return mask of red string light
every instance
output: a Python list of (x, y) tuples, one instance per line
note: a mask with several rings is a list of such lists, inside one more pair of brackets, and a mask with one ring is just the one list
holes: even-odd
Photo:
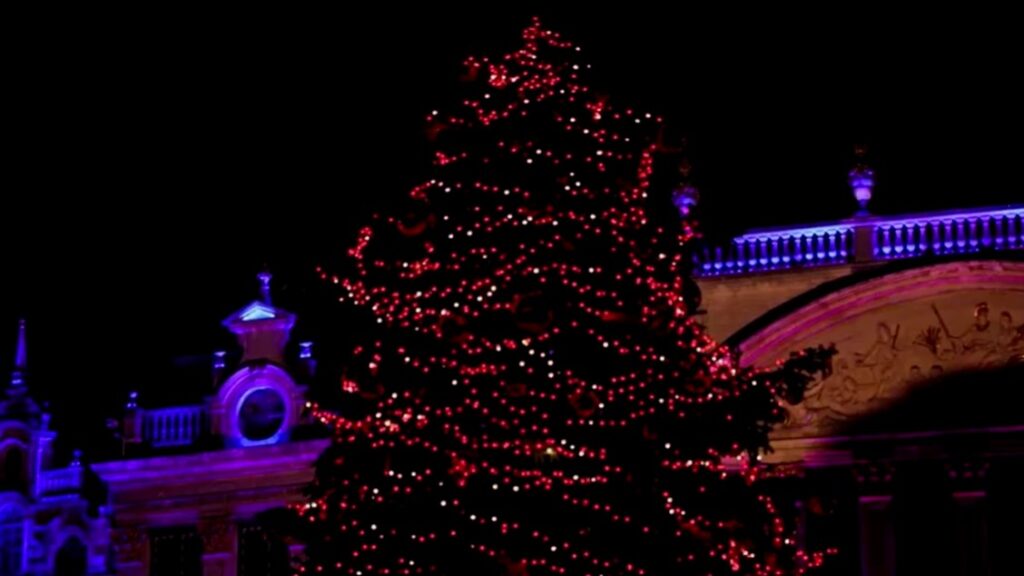
[[(800, 574), (821, 562), (821, 555), (800, 551), (777, 505), (757, 488), (762, 472), (755, 460), (734, 458), (763, 448), (771, 423), (782, 419), (777, 397), (800, 389), (791, 369), (756, 373), (738, 367), (731, 351), (710, 339), (693, 319), (683, 294), (689, 260), (683, 250), (696, 233), (688, 221), (670, 229), (651, 218), (651, 183), (660, 117), (615, 108), (583, 83), (579, 49), (535, 21), (523, 31), (523, 47), (499, 59), (469, 58), (466, 77), (475, 89), (455, 114), (430, 113), (436, 175), (410, 192), (406, 211), (374, 219), (347, 253), (350, 270), (336, 275), (320, 269), (321, 278), (341, 287), (341, 299), (372, 312), (378, 328), (357, 351), (342, 386), (353, 401), (339, 413), (313, 405), (312, 415), (335, 430), (335, 441), (320, 460), (309, 500), (298, 511), (314, 529), (307, 547), (310, 561), (299, 570), (351, 575), (473, 573), (598, 575), (738, 572), (761, 575)], [(790, 361), (808, 374), (813, 358), (809, 355)]]

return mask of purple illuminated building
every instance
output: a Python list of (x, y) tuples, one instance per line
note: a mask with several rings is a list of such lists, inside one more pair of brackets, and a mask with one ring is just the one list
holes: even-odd
[(20, 325), (15, 367), (0, 413), (0, 575), (49, 574), (208, 576), (244, 576), (285, 574), (294, 549), (257, 519), (260, 513), (300, 500), (300, 491), (312, 479), (312, 463), (326, 445), (320, 430), (305, 418), (306, 382), (312, 378), (315, 365), (311, 343), (300, 343), (298, 358), (286, 358), (286, 348), (296, 316), (270, 302), (270, 274), (259, 274), (261, 296), (222, 322), (238, 339), (241, 357), (232, 365), (223, 351), (211, 356), (212, 393), (197, 404), (159, 407), (146, 405), (145, 395), (132, 392), (126, 403), (122, 423), (123, 458), (84, 466), (74, 457), (70, 463), (54, 463), (51, 448), (57, 434), (48, 428), (48, 417), (25, 392), (26, 362), (25, 324)]
[(69, 462), (55, 463), (53, 447), (57, 434), (49, 428), (50, 417), (27, 392), (26, 381), (28, 377), (26, 325), (23, 320), (19, 324), (14, 366), (4, 399), (0, 403), (0, 575), (34, 574), (108, 574), (110, 567), (110, 511), (101, 482), (92, 471), (82, 465), (78, 452)]
[[(811, 385), (803, 402), (784, 405), (788, 419), (773, 432), (773, 452), (761, 456), (787, 473), (776, 486), (800, 524), (799, 536), (810, 549), (837, 548), (823, 575), (959, 574), (964, 575), (1021, 573), (1016, 551), (1024, 537), (1024, 414), (1018, 397), (1024, 378), (1024, 205), (893, 216), (868, 213), (875, 173), (861, 158), (848, 176), (861, 210), (849, 219), (806, 226), (755, 230), (698, 254), (694, 268), (702, 297), (701, 321), (716, 339), (729, 343), (747, 365), (763, 366), (807, 346), (834, 343), (838, 349), (830, 375)], [(27, 392), (26, 324), (20, 323), (14, 366), (0, 406), (0, 575), (265, 576), (287, 573), (289, 558), (301, 552), (261, 520), (261, 513), (297, 501), (312, 476), (312, 464), (328, 442), (304, 415), (307, 388), (317, 371), (312, 343), (288, 346), (296, 316), (272, 304), (270, 274), (259, 274), (259, 298), (225, 319), (222, 325), (238, 339), (238, 353), (219, 351), (210, 355), (207, 396), (187, 405), (149, 405), (145, 391), (129, 394), (119, 422), (121, 457), (86, 466), (77, 455), (58, 462), (48, 416)], [(689, 214), (700, 197), (685, 167), (672, 199), (681, 214)]]

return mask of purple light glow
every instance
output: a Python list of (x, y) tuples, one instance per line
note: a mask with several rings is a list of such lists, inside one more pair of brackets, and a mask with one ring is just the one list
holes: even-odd
[(261, 320), (272, 319), (276, 317), (274, 309), (260, 302), (254, 302), (243, 311), (240, 315), (241, 322), (249, 322)]
[(672, 192), (672, 198), (673, 203), (679, 211), (681, 217), (687, 217), (696, 205), (699, 199), (699, 194), (697, 190), (693, 185), (685, 184)]
[(1005, 209), (964, 211), (886, 220), (874, 223), (876, 243), (875, 256), (883, 259), (908, 257), (927, 250), (928, 246), (937, 255), (974, 253), (988, 247), (997, 250), (1014, 248), (1024, 245), (1024, 239), (1020, 238), (1021, 222), (1024, 217), (1024, 207), (1010, 207)]
[[(897, 217), (863, 217), (834, 224), (770, 229), (752, 232), (735, 238), (727, 249), (717, 248), (696, 258), (695, 274), (700, 277), (745, 274), (802, 267), (846, 264), (852, 260), (861, 261), (907, 258), (931, 252), (937, 255), (974, 253), (983, 249), (1004, 250), (1024, 247), (1024, 206), (1015, 205), (1003, 208), (952, 211)], [(853, 239), (858, 230), (873, 235), (869, 254), (858, 254), (854, 249), (866, 247), (854, 244)]]
[(867, 206), (872, 197), (872, 190), (875, 184), (873, 171), (867, 164), (865, 160), (866, 149), (863, 147), (856, 147), (855, 152), (858, 159), (855, 165), (848, 175), (848, 182), (860, 207), (860, 215), (867, 215)]

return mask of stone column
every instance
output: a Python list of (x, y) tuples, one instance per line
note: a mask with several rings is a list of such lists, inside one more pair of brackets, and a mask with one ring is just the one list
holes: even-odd
[(149, 553), (147, 532), (142, 528), (134, 526), (116, 528), (113, 532), (112, 538), (115, 549), (115, 571), (120, 576), (145, 576), (149, 573), (147, 562)]
[(852, 258), (853, 262), (860, 263), (871, 262), (876, 260), (875, 252), (876, 248), (875, 228), (870, 222), (858, 222), (853, 229), (853, 235)]
[(229, 518), (223, 517), (201, 519), (198, 528), (203, 544), (203, 553), (202, 557), (204, 576), (236, 576), (237, 562), (237, 527)]
[(895, 576), (895, 535), (892, 505), (892, 466), (887, 463), (870, 463), (855, 467), (854, 471), (859, 489), (858, 501), (860, 532), (861, 572), (864, 576)]
[(954, 506), (958, 568), (957, 574), (965, 576), (986, 576), (992, 573), (988, 551), (988, 524), (987, 495), (985, 483), (989, 466), (985, 463), (960, 461), (946, 463), (945, 467), (950, 483)]

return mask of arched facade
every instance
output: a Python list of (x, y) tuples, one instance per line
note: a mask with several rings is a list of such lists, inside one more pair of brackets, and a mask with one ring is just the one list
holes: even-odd
[(79, 529), (69, 529), (60, 533), (59, 544), (51, 548), (50, 563), (51, 569), (54, 576), (84, 576), (88, 573), (89, 561), (89, 554), (88, 547), (85, 543), (89, 538)]
[(765, 367), (807, 347), (834, 344), (837, 350), (829, 375), (810, 385), (802, 402), (784, 405), (787, 419), (772, 432), (771, 449), (760, 460), (781, 474), (778, 496), (798, 519), (800, 537), (807, 549), (838, 549), (823, 573), (848, 576), (910, 573), (997, 574), (1019, 572), (1019, 528), (1024, 502), (1024, 416), (1016, 390), (1024, 379), (1024, 258), (1024, 205), (886, 217), (865, 213), (840, 222), (752, 231), (698, 259), (696, 271), (705, 309), (700, 317), (712, 336), (733, 348), (746, 366)]
[(1024, 356), (1024, 262), (1017, 260), (967, 260), (932, 264), (881, 274), (817, 296), (810, 301), (800, 298), (766, 314), (771, 321), (755, 320), (742, 339), (735, 342), (744, 363), (760, 367), (810, 345), (835, 344), (838, 350), (831, 375), (810, 387), (803, 403), (789, 407), (789, 420), (774, 434), (776, 439), (824, 436), (852, 420), (884, 408), (918, 386), (947, 373), (980, 368), (1002, 366)]
[(29, 458), (29, 433), (20, 423), (14, 422), (0, 424), (0, 477), (0, 490), (8, 490), (23, 493), (27, 492), (29, 484), (30, 469)]

